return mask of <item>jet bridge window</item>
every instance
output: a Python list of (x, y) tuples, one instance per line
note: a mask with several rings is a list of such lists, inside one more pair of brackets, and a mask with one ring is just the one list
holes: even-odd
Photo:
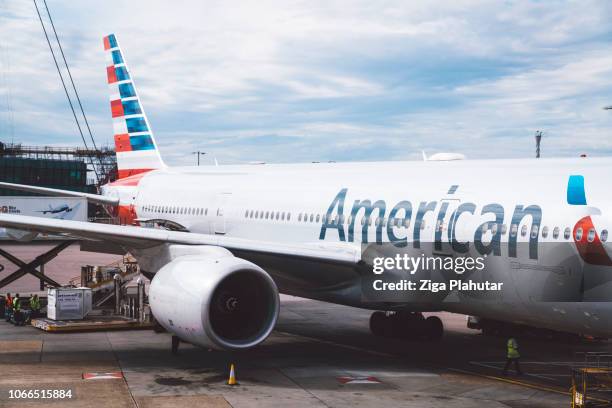
[(570, 238), (571, 232), (570, 228), (568, 227), (566, 227), (564, 231), (564, 237), (566, 240)]

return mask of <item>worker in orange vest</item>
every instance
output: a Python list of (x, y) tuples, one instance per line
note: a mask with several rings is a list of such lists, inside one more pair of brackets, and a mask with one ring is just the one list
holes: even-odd
[(4, 316), (6, 321), (10, 321), (11, 315), (12, 317), (13, 302), (13, 298), (12, 298), (10, 293), (7, 293), (5, 300), (5, 314)]

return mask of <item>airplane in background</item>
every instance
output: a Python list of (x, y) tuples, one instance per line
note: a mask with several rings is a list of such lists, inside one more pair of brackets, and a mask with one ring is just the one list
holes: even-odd
[[(448, 311), (498, 321), (603, 337), (612, 336), (612, 248), (607, 236), (611, 224), (612, 203), (607, 175), (612, 172), (612, 161), (608, 158), (504, 160), (436, 160), (433, 156), (422, 162), (339, 163), (171, 167), (164, 164), (123, 54), (113, 34), (104, 38), (119, 179), (102, 187), (99, 195), (0, 182), (2, 187), (56, 196), (82, 197), (106, 207), (122, 224), (113, 225), (0, 214), (0, 226), (31, 232), (66, 234), (83, 239), (119, 245), (136, 257), (144, 274), (151, 278), (149, 301), (154, 316), (162, 326), (185, 341), (205, 347), (233, 350), (246, 349), (261, 343), (274, 328), (279, 312), (279, 292), (373, 310), (369, 325), (375, 334), (412, 333), (432, 340), (442, 337), (442, 321), (434, 315), (424, 319), (423, 312)], [(485, 269), (463, 276), (477, 282), (495, 281), (504, 283), (500, 291), (452, 291), (400, 292), (393, 300), (364, 296), (364, 284), (372, 277), (371, 253), (381, 247), (420, 256), (445, 257), (484, 256)], [(442, 270), (428, 271), (428, 280), (447, 281), (451, 278)]]
[(73, 207), (72, 209), (68, 204), (62, 204), (62, 205), (55, 207), (55, 208), (50, 205), (49, 204), (49, 209), (45, 210), (41, 210), (35, 211), (44, 214), (56, 214), (65, 213), (73, 211)]

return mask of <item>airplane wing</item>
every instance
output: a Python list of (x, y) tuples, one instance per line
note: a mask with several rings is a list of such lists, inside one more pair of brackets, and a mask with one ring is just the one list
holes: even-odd
[(229, 237), (221, 235), (213, 235), (130, 226), (114, 225), (68, 220), (44, 218), (9, 214), (0, 214), (0, 227), (47, 233), (64, 234), (83, 239), (109, 241), (128, 248), (137, 249), (144, 249), (167, 243), (172, 244), (220, 246), (230, 250), (237, 250), (297, 257), (335, 262), (355, 264), (361, 259), (360, 247), (344, 244), (315, 243), (303, 245), (258, 241)]
[(84, 198), (88, 201), (94, 203), (106, 205), (111, 205), (115, 206), (119, 204), (119, 198), (108, 197), (99, 195), (65, 190), (19, 184), (4, 182), (0, 182), (0, 188), (3, 188), (21, 191), (31, 192), (49, 196), (71, 197)]

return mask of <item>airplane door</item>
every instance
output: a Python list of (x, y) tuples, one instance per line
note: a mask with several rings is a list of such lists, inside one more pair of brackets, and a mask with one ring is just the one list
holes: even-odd
[(218, 203), (215, 215), (214, 222), (214, 233), (217, 234), (222, 235), (226, 233), (226, 217), (227, 205), (231, 196), (231, 193), (220, 193), (218, 197)]

